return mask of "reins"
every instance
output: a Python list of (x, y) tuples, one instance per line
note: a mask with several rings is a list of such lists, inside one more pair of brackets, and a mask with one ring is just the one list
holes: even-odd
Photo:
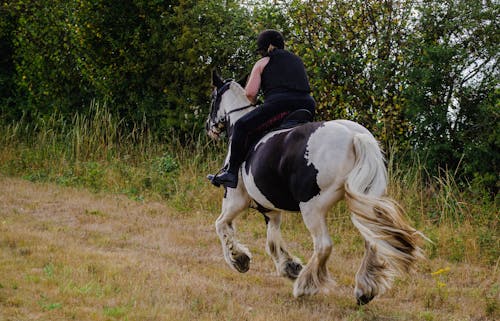
[(226, 115), (228, 115), (232, 113), (247, 109), (251, 107), (254, 107), (258, 105), (255, 104), (251, 104), (241, 107), (237, 108), (226, 113)]
[[(230, 114), (250, 108), (257, 106), (254, 104), (248, 104), (250, 105), (243, 106), (230, 111), (225, 113), (224, 119), (224, 123), (226, 124), (228, 123)], [(229, 131), (229, 126), (226, 125), (225, 127), (227, 136), (229, 137), (230, 136)]]

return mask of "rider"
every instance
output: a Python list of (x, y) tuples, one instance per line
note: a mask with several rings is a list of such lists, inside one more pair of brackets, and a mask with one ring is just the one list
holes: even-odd
[(264, 96), (264, 103), (239, 119), (234, 125), (230, 148), (229, 165), (225, 170), (216, 176), (210, 175), (212, 183), (217, 186), (221, 184), (227, 187), (236, 188), (238, 181), (238, 171), (246, 156), (253, 135), (260, 133), (275, 126), (290, 112), (299, 109), (308, 109), (313, 116), (316, 103), (310, 94), (311, 90), (305, 68), (301, 59), (293, 53), (284, 49), (284, 39), (281, 33), (275, 30), (265, 30), (259, 34), (257, 41), (257, 51), (262, 57), (254, 65), (245, 88), (246, 96), (252, 103), (256, 103), (258, 93), (261, 88)]

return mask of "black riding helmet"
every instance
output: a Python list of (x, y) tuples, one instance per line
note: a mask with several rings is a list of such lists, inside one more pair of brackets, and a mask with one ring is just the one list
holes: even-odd
[(279, 31), (271, 29), (267, 30), (265, 30), (260, 33), (257, 39), (257, 52), (262, 53), (266, 53), (268, 49), (269, 45), (273, 44), (272, 45), (279, 49), (284, 49), (284, 40), (283, 36)]

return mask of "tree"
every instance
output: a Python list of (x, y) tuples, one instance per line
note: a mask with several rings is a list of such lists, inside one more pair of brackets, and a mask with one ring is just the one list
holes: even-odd
[(6, 113), (14, 117), (22, 115), (38, 114), (43, 115), (53, 111), (63, 109), (68, 105), (82, 103), (80, 78), (77, 71), (73, 68), (74, 63), (70, 54), (70, 46), (65, 19), (73, 10), (72, 3), (64, 1), (51, 1), (46, 3), (34, 1), (15, 0), (7, 4), (3, 4), (10, 14), (14, 28), (10, 33), (11, 37), (12, 51), (8, 52), (6, 58), (9, 65), (14, 66), (15, 72), (12, 76), (10, 85), (16, 88), (10, 92), (15, 96), (15, 103), (3, 108)]
[(7, 3), (5, 2), (0, 5), (0, 79), (0, 108), (1, 114), (9, 112), (13, 107), (15, 103), (15, 87), (14, 82), (15, 68), (12, 57), (13, 56), (14, 46), (13, 42), (14, 38), (13, 34), (16, 27), (16, 17), (15, 12), (12, 8), (13, 3)]
[(69, 116), (76, 111), (85, 111), (93, 98), (105, 102), (110, 110), (131, 125), (146, 118), (149, 126), (158, 133), (174, 130), (188, 132), (195, 126), (201, 126), (208, 105), (210, 70), (215, 66), (220, 66), (234, 74), (245, 68), (251, 55), (251, 49), (247, 45), (252, 34), (248, 10), (233, 2), (182, 0), (177, 1), (133, 0), (116, 1), (90, 0), (53, 1), (43, 0), (15, 0), (11, 6), (16, 20), (12, 34), (13, 52), (6, 55), (8, 62), (17, 68), (14, 77), (20, 100), (15, 107), (21, 113), (31, 115), (35, 119), (49, 115), (56, 111)]
[(404, 102), (401, 94), (404, 84), (404, 70), (408, 63), (403, 56), (408, 34), (408, 18), (411, 13), (411, 1), (360, 1), (333, 0), (335, 1), (293, 1), (288, 8), (292, 18), (294, 41), (293, 49), (303, 57), (310, 70), (310, 75), (315, 97), (318, 103), (318, 114), (322, 119), (345, 118), (357, 121), (368, 127), (386, 146), (395, 141), (401, 144), (404, 140), (404, 132), (408, 130), (408, 124), (401, 112)]
[[(488, 155), (478, 151), (488, 146), (499, 145), (492, 136), (498, 137), (499, 125), (491, 122), (498, 119), (498, 106), (493, 97), (499, 98), (495, 88), (498, 84), (498, 49), (499, 37), (498, 28), (499, 6), (489, 1), (475, 1), (459, 0), (435, 1), (427, 0), (417, 7), (417, 12), (414, 31), (411, 37), (412, 45), (407, 53), (411, 62), (407, 75), (408, 85), (405, 90), (406, 104), (405, 111), (413, 127), (408, 138), (410, 143), (426, 162), (431, 175), (436, 175), (440, 168), (456, 169), (466, 159), (465, 170), (456, 171), (470, 177), (477, 172), (495, 173), (497, 181), (499, 155), (490, 147)], [(479, 135), (478, 128), (489, 128), (493, 134), (483, 133)], [(477, 157), (485, 157), (478, 162), (473, 160)]]
[(208, 111), (211, 69), (218, 68), (225, 77), (237, 78), (247, 73), (257, 58), (253, 52), (256, 36), (262, 29), (273, 28), (284, 31), (287, 47), (302, 57), (307, 69), (317, 104), (318, 119), (348, 118), (364, 124), (381, 140), (386, 150), (403, 150), (420, 155), (431, 175), (437, 175), (440, 168), (455, 169), (462, 179), (481, 181), (491, 188), (499, 182), (498, 113), (499, 6), (495, 1), (443, 0), (316, 0), (256, 1), (176, 0), (170, 1), (148, 0), (13, 0), (0, 4), (0, 118), (10, 120), (25, 117), (35, 122), (56, 112), (70, 118), (76, 111), (86, 113), (92, 99), (106, 102), (109, 110), (131, 128), (138, 122), (144, 123), (160, 137), (173, 130), (182, 135), (200, 131)]

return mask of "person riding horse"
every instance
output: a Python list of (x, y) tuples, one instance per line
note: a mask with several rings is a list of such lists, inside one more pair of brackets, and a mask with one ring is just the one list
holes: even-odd
[[(257, 139), (251, 133), (252, 144), (238, 173), (240, 182), (236, 188), (225, 188), (221, 211), (215, 223), (215, 228), (220, 240), (225, 261), (234, 270), (245, 274), (249, 269), (252, 256), (250, 250), (238, 240), (233, 222), (246, 208), (254, 208), (264, 216), (267, 228), (266, 250), (275, 264), (277, 274), (294, 281), (293, 296), (313, 295), (323, 290), (330, 290), (332, 284), (327, 265), (334, 244), (329, 234), (327, 216), (334, 205), (343, 199), (350, 212), (352, 221), (365, 240), (365, 252), (361, 265), (356, 273), (354, 293), (358, 304), (366, 304), (392, 286), (395, 277), (412, 271), (418, 259), (424, 257), (418, 241), (426, 237), (407, 223), (401, 206), (387, 194), (388, 177), (382, 150), (374, 136), (363, 125), (343, 119), (305, 123), (299, 126), (290, 127), (290, 119), (295, 123), (306, 119), (304, 112), (294, 111), (279, 124), (279, 129), (268, 132)], [(244, 89), (238, 82), (231, 80), (223, 81), (218, 74), (212, 73), (212, 83), (217, 88), (213, 91), (210, 110), (206, 123), (206, 134), (216, 140), (225, 129), (228, 137), (232, 137), (234, 125), (241, 119), (259, 109), (266, 110), (251, 104)], [(299, 212), (312, 238), (314, 252), (306, 264), (289, 252), (280, 232), (282, 211)], [(295, 117), (296, 113), (301, 113), (301, 117)]]
[(230, 148), (229, 165), (220, 174), (207, 176), (215, 186), (225, 185), (225, 187), (236, 188), (238, 184), (238, 171), (245, 158), (252, 141), (252, 135), (258, 134), (275, 127), (288, 113), (300, 109), (306, 109), (314, 116), (316, 103), (310, 94), (311, 90), (304, 64), (298, 56), (289, 51), (284, 49), (284, 38), (279, 31), (270, 29), (260, 33), (257, 40), (257, 51), (262, 57), (254, 65), (245, 88), (245, 95), (255, 105), (259, 89), (263, 89), (264, 103), (238, 120), (234, 125)]

